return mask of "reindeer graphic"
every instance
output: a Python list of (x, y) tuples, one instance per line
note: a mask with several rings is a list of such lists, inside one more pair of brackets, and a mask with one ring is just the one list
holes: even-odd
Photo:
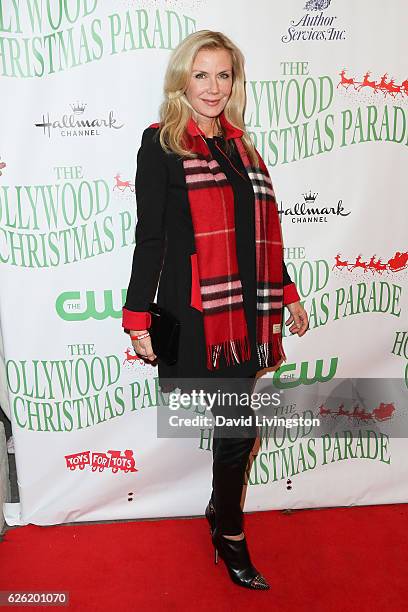
[(372, 89), (373, 89), (374, 93), (377, 93), (378, 86), (375, 81), (371, 81), (370, 82), (369, 77), (371, 73), (370, 71), (367, 71), (363, 78), (363, 82), (359, 83), (359, 84), (356, 89), (359, 91), (364, 87), (368, 87)]
[(387, 265), (382, 263), (380, 258), (378, 258), (376, 262), (375, 260), (376, 254), (374, 254), (370, 259), (370, 260), (367, 266), (367, 269), (371, 270), (372, 273), (377, 272), (381, 273), (385, 271), (387, 269)]
[(341, 85), (342, 86), (347, 90), (352, 85), (355, 90), (356, 88), (356, 84), (353, 77), (349, 79), (345, 76), (346, 72), (345, 68), (339, 73), (342, 80), (338, 83), (337, 88)]
[(372, 89), (375, 95), (378, 92), (382, 92), (384, 96), (390, 95), (394, 98), (398, 95), (408, 95), (408, 81), (406, 78), (400, 85), (396, 85), (394, 78), (387, 80), (388, 76), (388, 73), (383, 74), (379, 82), (370, 80), (371, 71), (367, 71), (363, 77), (363, 81), (356, 81), (354, 77), (348, 78), (346, 76), (346, 71), (344, 68), (339, 74), (341, 78), (337, 86), (337, 88), (341, 86), (348, 91), (349, 87), (353, 85), (353, 89), (359, 92), (364, 88)]
[(335, 256), (335, 261), (337, 262), (333, 265), (332, 269), (337, 268), (341, 268), (345, 267), (348, 268), (348, 264), (349, 265), (347, 260), (343, 261), (340, 258), (340, 253), (339, 253)]
[(394, 85), (395, 79), (391, 79), (391, 80), (387, 82), (387, 79), (388, 75), (386, 72), (381, 78), (380, 82), (377, 86), (377, 90), (383, 92), (383, 93), (385, 97), (388, 93), (394, 97), (394, 90), (398, 88), (399, 92), (400, 94), (402, 85), (400, 86), (395, 87)]
[(135, 362), (136, 362), (144, 366), (145, 364), (144, 360), (136, 354), (132, 354), (130, 349), (128, 347), (125, 353), (125, 358), (123, 362), (123, 366), (127, 363), (131, 364)]
[(135, 191), (135, 185), (128, 180), (123, 182), (120, 178), (120, 173), (117, 173), (114, 178), (115, 178), (116, 182), (115, 187), (114, 185), (113, 190), (118, 189), (123, 192), (127, 189), (131, 189), (129, 190), (134, 193)]

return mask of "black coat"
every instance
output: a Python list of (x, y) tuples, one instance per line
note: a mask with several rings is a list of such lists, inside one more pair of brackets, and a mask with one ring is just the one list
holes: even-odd
[[(241, 177), (214, 145), (214, 139), (206, 139), (212, 154), (217, 160), (232, 186), (234, 194), (237, 258), (243, 290), (244, 308), (251, 348), (251, 359), (242, 363), (228, 366), (222, 356), (219, 369), (209, 371), (206, 366), (205, 336), (202, 312), (191, 305), (192, 269), (192, 255), (196, 252), (193, 227), (189, 204), (182, 160), (173, 153), (167, 154), (162, 148), (156, 135), (159, 129), (153, 127), (145, 129), (137, 158), (136, 186), (137, 213), (136, 240), (130, 281), (124, 306), (124, 322), (128, 311), (146, 312), (154, 298), (158, 284), (157, 303), (167, 308), (181, 321), (181, 327), (178, 362), (171, 367), (158, 360), (159, 376), (177, 378), (220, 376), (227, 377), (245, 377), (253, 374), (260, 369), (256, 349), (256, 269), (254, 207), (254, 197), (252, 184)], [(240, 172), (247, 176), (245, 168), (234, 144), (234, 153), (231, 157), (233, 163)], [(292, 302), (295, 288), (283, 264), (285, 290), (291, 285)], [(224, 139), (217, 138), (218, 145), (224, 146)]]

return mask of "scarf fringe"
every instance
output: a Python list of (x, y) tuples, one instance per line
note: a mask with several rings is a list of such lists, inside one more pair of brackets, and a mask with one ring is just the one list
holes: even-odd
[(250, 359), (251, 354), (249, 341), (247, 336), (242, 337), (244, 338), (232, 340), (228, 340), (218, 344), (207, 345), (207, 369), (218, 369), (221, 353), (223, 351), (227, 365), (231, 364), (235, 365)]
[(261, 343), (257, 344), (258, 357), (261, 368), (270, 367), (277, 364), (282, 358), (285, 362), (287, 359), (285, 352), (284, 352), (280, 335), (273, 335), (273, 342)]
[(287, 361), (287, 358), (283, 348), (282, 342), (282, 338), (280, 334), (277, 336), (277, 340), (279, 348), (280, 355), (279, 359), (281, 358), (285, 361)]

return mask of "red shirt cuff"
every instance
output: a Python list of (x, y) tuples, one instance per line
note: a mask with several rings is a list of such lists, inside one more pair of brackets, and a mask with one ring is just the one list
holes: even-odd
[(300, 301), (300, 297), (297, 291), (297, 289), (295, 283), (289, 283), (289, 284), (283, 286), (283, 301), (284, 305), (286, 305), (295, 302)]
[(151, 316), (150, 312), (142, 312), (132, 311), (122, 307), (122, 327), (128, 330), (139, 330), (148, 329), (151, 325)]

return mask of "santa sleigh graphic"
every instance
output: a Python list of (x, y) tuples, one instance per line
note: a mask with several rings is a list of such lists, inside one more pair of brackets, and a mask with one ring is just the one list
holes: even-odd
[(339, 252), (335, 257), (335, 262), (332, 269), (347, 269), (348, 271), (352, 271), (356, 269), (363, 269), (364, 273), (369, 271), (373, 273), (377, 272), (381, 274), (387, 271), (396, 272), (402, 271), (408, 267), (408, 252), (402, 252), (396, 251), (394, 255), (387, 262), (383, 263), (380, 257), (376, 259), (376, 255), (372, 255), (370, 259), (366, 261), (362, 260), (362, 255), (361, 253), (356, 257), (354, 261), (344, 260), (341, 259), (341, 255)]
[(372, 410), (372, 412), (367, 412), (364, 408), (360, 408), (359, 405), (354, 406), (352, 410), (345, 409), (343, 403), (336, 409), (327, 408), (324, 404), (320, 405), (318, 415), (323, 416), (328, 415), (332, 417), (342, 416), (346, 416), (350, 419), (353, 419), (365, 421), (373, 420), (380, 421), (385, 421), (391, 419), (395, 410), (394, 403), (391, 402), (387, 403), (381, 402), (377, 407)]
[(376, 420), (381, 421), (383, 421), (391, 419), (393, 414), (395, 410), (395, 407), (393, 403), (387, 403), (381, 402), (379, 406), (373, 410), (373, 414)]

